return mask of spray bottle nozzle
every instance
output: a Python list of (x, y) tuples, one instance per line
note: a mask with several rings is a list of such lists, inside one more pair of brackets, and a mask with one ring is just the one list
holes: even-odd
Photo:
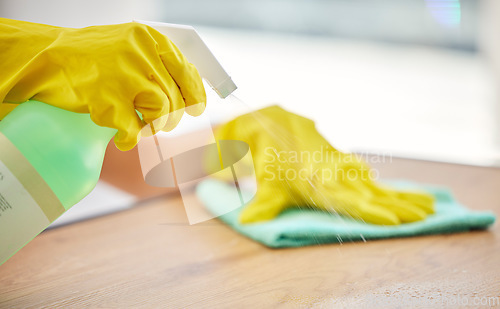
[(156, 22), (140, 21), (135, 21), (149, 26), (166, 36), (175, 44), (184, 55), (197, 69), (200, 74), (217, 93), (221, 98), (225, 98), (234, 91), (237, 87), (229, 76), (192, 26)]

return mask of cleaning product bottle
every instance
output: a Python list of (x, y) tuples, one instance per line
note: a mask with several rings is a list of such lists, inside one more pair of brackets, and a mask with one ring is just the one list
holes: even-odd
[(98, 181), (106, 147), (117, 130), (98, 126), (92, 122), (89, 114), (80, 114), (63, 110), (37, 101), (31, 101), (22, 104), (0, 122), (0, 263), (4, 262), (63, 213), (92, 191)]
[[(92, 191), (98, 181), (107, 144), (116, 133), (115, 129), (101, 127), (93, 123), (89, 114), (80, 114), (63, 110), (41, 102), (29, 101), (20, 105), (0, 122), (0, 266), (8, 259), (49, 225), (54, 220)], [(200, 74), (216, 91), (223, 98), (235, 90), (236, 86), (192, 27), (169, 24), (144, 22), (170, 38), (197, 68)]]

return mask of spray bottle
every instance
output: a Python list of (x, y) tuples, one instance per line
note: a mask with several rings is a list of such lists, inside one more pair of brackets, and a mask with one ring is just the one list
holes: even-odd
[[(80, 114), (67, 111), (36, 101), (29, 101), (20, 105), (0, 122), (0, 266), (8, 259), (41, 232), (62, 214), (90, 193), (98, 181), (107, 144), (116, 133), (115, 129), (100, 127), (93, 123), (89, 114)], [(141, 22), (150, 26), (169, 37), (187, 58), (198, 70), (200, 74), (217, 93), (221, 98), (225, 98), (237, 88), (197, 33), (193, 27), (161, 23)]]

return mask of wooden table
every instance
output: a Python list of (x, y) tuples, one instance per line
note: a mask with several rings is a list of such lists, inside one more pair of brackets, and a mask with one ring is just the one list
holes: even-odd
[[(304, 308), (359, 307), (373, 308), (402, 307), (454, 307), (458, 304), (500, 304), (500, 231), (498, 223), (488, 231), (478, 231), (467, 233), (327, 245), (290, 249), (269, 249), (236, 233), (215, 219), (202, 224), (191, 226), (187, 225), (180, 197), (174, 193), (145, 201), (134, 209), (44, 232), (8, 261), (0, 267), (0, 308), (104, 307), (115, 308), (133, 307), (154, 308), (232, 308), (237, 306), (245, 308), (280, 307)], [(473, 209), (488, 209), (500, 214), (500, 170), (429, 162), (386, 158), (385, 162), (371, 163), (380, 173), (383, 178), (406, 178), (421, 182), (449, 186), (459, 201)]]

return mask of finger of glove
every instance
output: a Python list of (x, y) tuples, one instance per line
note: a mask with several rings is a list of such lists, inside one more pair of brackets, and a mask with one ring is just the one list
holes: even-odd
[[(167, 74), (161, 74), (161, 72), (156, 72), (151, 75), (149, 80), (143, 81), (139, 88), (141, 91), (135, 95), (134, 104), (137, 110), (142, 114), (144, 122), (150, 123), (165, 116), (175, 111), (184, 109), (184, 102), (180, 92), (172, 77)], [(163, 129), (163, 126), (156, 128), (159, 130)]]
[(400, 217), (392, 211), (382, 206), (374, 204), (370, 204), (361, 204), (357, 212), (360, 218), (365, 222), (373, 224), (382, 225), (397, 225), (401, 223)]
[(133, 103), (126, 104), (122, 101), (117, 104), (104, 104), (90, 105), (89, 108), (91, 119), (98, 125), (117, 129), (118, 131), (115, 135), (114, 140), (116, 147), (122, 151), (127, 151), (131, 149), (136, 145), (140, 138), (140, 132), (143, 126), (143, 123), (137, 114), (133, 105)]
[(371, 204), (378, 205), (387, 209), (395, 213), (402, 222), (413, 222), (422, 220), (426, 218), (427, 214), (424, 210), (421, 209), (417, 206), (406, 201), (400, 199), (387, 197), (374, 197), (370, 202)]
[(173, 81), (170, 83), (166, 83), (166, 91), (163, 90), (154, 83), (152, 85), (149, 90), (141, 92), (140, 94), (136, 96), (136, 103), (135, 103), (137, 110), (142, 113), (144, 122), (148, 124), (143, 130), (144, 133), (155, 134), (161, 130), (166, 132), (173, 130), (179, 123), (184, 113), (184, 104), (181, 93)]
[(289, 206), (288, 199), (285, 192), (278, 190), (273, 190), (270, 188), (263, 189), (259, 188), (255, 197), (244, 208), (241, 212), (239, 218), (240, 223), (244, 224), (253, 223), (270, 220), (276, 217)]
[(184, 99), (187, 113), (192, 116), (197, 116), (204, 112), (206, 105), (206, 95), (202, 80), (198, 71), (193, 64), (189, 63), (188, 61), (180, 51), (169, 39), (152, 29), (151, 28), (152, 34), (159, 45), (160, 51), (160, 57), (165, 67), (177, 85)]
[(428, 214), (433, 214), (435, 211), (434, 207), (435, 199), (433, 195), (427, 193), (421, 192), (406, 192), (400, 191), (402, 192), (397, 192), (397, 197), (418, 207)]
[(333, 213), (337, 213), (350, 216), (355, 219), (374, 224), (385, 225), (396, 225), (402, 223), (395, 213), (384, 207), (374, 204), (368, 203), (364, 197), (355, 192), (351, 192), (348, 190), (343, 190), (341, 191), (328, 191), (323, 193), (326, 198), (326, 202), (322, 206), (323, 209)]
[(152, 122), (144, 125), (141, 130), (141, 138), (148, 137), (150, 137), (156, 134), (162, 130), (165, 126), (167, 122), (168, 117), (168, 113), (167, 115), (161, 117), (157, 119), (156, 119)]
[(183, 96), (187, 113), (192, 116), (199, 116), (204, 112), (206, 105), (206, 95), (202, 80), (194, 65), (190, 64), (180, 53), (165, 53), (160, 55), (161, 59), (178, 86)]
[(378, 185), (375, 183), (368, 183), (374, 195), (378, 197), (389, 197), (398, 199), (404, 201), (417, 207), (424, 211), (425, 213), (430, 214), (434, 213), (434, 199), (433, 195), (423, 192), (418, 192), (402, 191), (391, 188), (387, 186)]
[(184, 114), (185, 109), (177, 109), (179, 110), (174, 110), (168, 114), (168, 117), (164, 127), (163, 127), (162, 131), (168, 132), (174, 129), (178, 125), (182, 118)]

